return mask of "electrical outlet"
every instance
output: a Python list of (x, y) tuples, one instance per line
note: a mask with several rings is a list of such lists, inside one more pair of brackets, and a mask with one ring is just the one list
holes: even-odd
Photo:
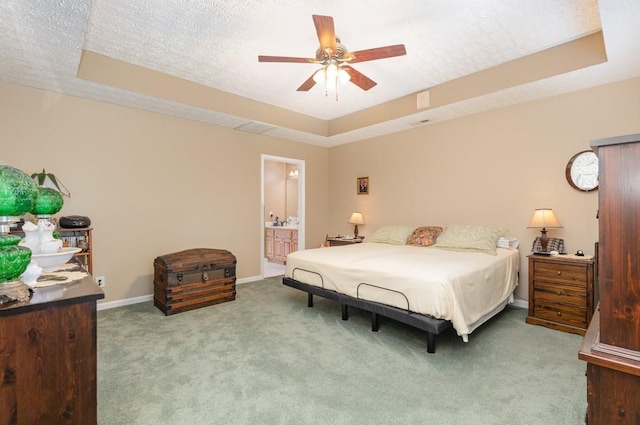
[(100, 287), (104, 288), (106, 285), (105, 277), (104, 276), (100, 276), (94, 278), (99, 287)]

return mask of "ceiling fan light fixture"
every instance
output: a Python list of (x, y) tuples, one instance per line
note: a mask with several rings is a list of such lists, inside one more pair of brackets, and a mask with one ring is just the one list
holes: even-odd
[(339, 68), (337, 77), (341, 84), (342, 83), (343, 84), (348, 82), (351, 78), (350, 74), (345, 70), (343, 68)]
[(337, 78), (338, 74), (338, 68), (336, 64), (332, 62), (333, 63), (329, 63), (326, 67), (326, 76), (327, 80), (333, 80)]
[(323, 83), (324, 83), (325, 79), (325, 68), (323, 67), (314, 74), (313, 77), (314, 82), (318, 84)]

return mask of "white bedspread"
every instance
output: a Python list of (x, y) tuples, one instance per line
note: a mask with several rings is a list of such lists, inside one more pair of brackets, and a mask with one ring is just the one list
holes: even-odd
[(451, 321), (459, 336), (468, 335), (472, 324), (493, 310), (511, 296), (517, 284), (519, 254), (517, 250), (498, 248), (496, 256), (483, 253), (450, 251), (433, 247), (419, 247), (407, 245), (395, 245), (376, 243), (363, 243), (351, 245), (295, 251), (287, 256), (286, 276), (307, 284), (318, 286), (357, 298), (373, 301)]

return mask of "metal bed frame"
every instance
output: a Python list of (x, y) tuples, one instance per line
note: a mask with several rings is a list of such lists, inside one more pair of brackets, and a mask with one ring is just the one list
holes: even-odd
[[(379, 316), (386, 317), (398, 321), (427, 332), (427, 353), (435, 353), (436, 340), (436, 336), (446, 330), (452, 327), (452, 323), (449, 321), (422, 314), (409, 311), (407, 302), (407, 310), (378, 303), (362, 299), (339, 293), (335, 291), (324, 288), (324, 283), (320, 274), (303, 270), (306, 272), (315, 274), (319, 276), (322, 282), (322, 287), (307, 284), (291, 278), (283, 277), (282, 283), (287, 286), (300, 290), (308, 293), (308, 307), (313, 307), (313, 296), (317, 295), (332, 300), (336, 301), (341, 305), (342, 315), (342, 320), (348, 320), (348, 307), (351, 306), (371, 313), (372, 317), (372, 331), (377, 332), (379, 328)], [(361, 283), (358, 288), (363, 285), (368, 286), (375, 286), (365, 283)], [(295, 271), (300, 269), (294, 269), (291, 276), (295, 276)]]

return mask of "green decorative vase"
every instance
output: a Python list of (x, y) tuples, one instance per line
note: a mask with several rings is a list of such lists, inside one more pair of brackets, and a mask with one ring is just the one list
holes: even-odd
[(16, 281), (25, 271), (31, 261), (32, 251), (28, 248), (17, 245), (21, 239), (20, 237), (13, 235), (0, 234), (0, 285), (3, 283)]
[[(38, 195), (38, 188), (34, 181), (25, 173), (15, 168), (5, 165), (0, 165), (0, 232), (7, 232), (12, 217), (20, 216), (30, 211), (36, 203)], [(32, 254), (29, 248), (18, 246), (21, 238), (17, 236), (0, 233), (0, 285), (4, 283), (18, 280), (29, 264)]]
[(49, 216), (55, 214), (60, 211), (63, 205), (63, 199), (61, 194), (54, 189), (45, 187), (39, 187), (37, 201), (30, 211), (33, 214), (37, 216)]

